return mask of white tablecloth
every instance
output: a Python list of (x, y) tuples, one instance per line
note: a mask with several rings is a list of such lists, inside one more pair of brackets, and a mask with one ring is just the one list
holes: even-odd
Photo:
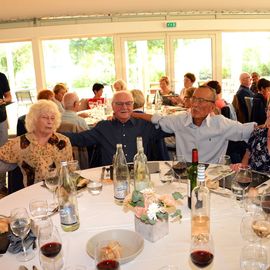
[[(98, 196), (92, 196), (86, 189), (78, 198), (79, 211), (81, 224), (77, 231), (66, 233), (60, 229), (59, 214), (53, 215), (53, 222), (58, 227), (62, 237), (65, 262), (67, 264), (78, 264), (85, 265), (89, 270), (94, 269), (94, 261), (86, 252), (86, 244), (89, 238), (98, 233), (110, 229), (120, 228), (134, 230), (134, 217), (132, 212), (124, 213), (121, 206), (115, 205), (113, 197), (113, 187), (111, 184), (103, 185), (103, 192)], [(214, 261), (210, 269), (223, 270), (233, 270), (240, 269), (239, 261), (241, 248), (244, 244), (239, 231), (241, 218), (245, 210), (238, 207), (233, 207), (230, 198), (223, 197), (215, 194), (211, 194), (211, 231), (214, 239), (215, 253)], [(186, 205), (186, 197), (181, 208), (183, 217), (180, 225), (178, 222), (169, 224), (169, 234), (155, 243), (151, 243), (145, 240), (144, 250), (134, 260), (121, 266), (121, 270), (158, 269), (163, 265), (174, 264), (179, 266), (181, 270), (194, 269), (189, 260), (190, 234), (190, 211)], [(9, 215), (11, 209), (17, 207), (28, 207), (29, 199), (38, 198), (51, 200), (52, 194), (38, 183), (8, 196), (0, 200), (0, 213)], [(0, 269), (17, 270), (22, 263), (17, 262), (14, 255), (7, 253), (0, 258)], [(164, 192), (168, 191), (173, 187), (185, 192), (185, 184), (161, 184), (158, 179), (158, 174), (154, 174), (151, 179), (155, 181), (156, 188)], [(83, 174), (92, 179), (100, 177), (101, 168), (96, 168), (83, 171)], [(32, 265), (39, 265), (38, 255), (31, 261), (23, 264), (32, 269)]]

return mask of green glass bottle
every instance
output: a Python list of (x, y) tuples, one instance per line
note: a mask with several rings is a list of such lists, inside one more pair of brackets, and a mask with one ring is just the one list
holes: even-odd
[(188, 175), (188, 184), (187, 188), (188, 192), (188, 206), (191, 210), (191, 196), (192, 190), (196, 187), (197, 183), (197, 176), (198, 158), (198, 151), (195, 147), (193, 150), (192, 148), (192, 162), (191, 166), (187, 169)]

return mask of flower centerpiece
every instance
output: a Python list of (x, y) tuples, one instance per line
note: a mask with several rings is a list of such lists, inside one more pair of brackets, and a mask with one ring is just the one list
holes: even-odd
[(168, 220), (169, 216), (174, 219), (181, 219), (181, 210), (177, 209), (177, 205), (180, 199), (184, 198), (179, 192), (175, 192), (171, 194), (160, 195), (154, 192), (153, 189), (145, 189), (141, 191), (135, 190), (125, 198), (124, 203), (125, 209), (132, 210), (135, 214), (135, 229), (138, 233), (142, 234), (144, 238), (152, 242), (154, 242), (158, 240), (168, 233)]

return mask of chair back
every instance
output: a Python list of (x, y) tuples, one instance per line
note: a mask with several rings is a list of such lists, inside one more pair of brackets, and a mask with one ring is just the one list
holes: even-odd
[[(80, 167), (80, 169), (85, 169), (89, 168), (88, 156), (88, 152), (86, 147), (78, 147), (74, 146), (72, 147), (73, 151), (73, 158), (79, 161)], [(58, 127), (58, 132), (70, 132), (77, 133), (83, 131), (83, 130), (76, 125), (71, 123), (66, 122), (62, 122), (59, 128)]]
[(251, 115), (253, 103), (253, 97), (244, 97), (248, 112), (248, 122), (252, 121), (251, 120)]
[(232, 104), (235, 110), (237, 116), (237, 120), (242, 123), (245, 123), (245, 116), (242, 110), (241, 110), (238, 98), (235, 94), (233, 98)]
[(16, 98), (18, 103), (28, 104), (32, 104), (33, 102), (32, 95), (31, 97), (31, 92), (28, 90), (20, 90), (22, 91), (17, 91), (15, 92)]

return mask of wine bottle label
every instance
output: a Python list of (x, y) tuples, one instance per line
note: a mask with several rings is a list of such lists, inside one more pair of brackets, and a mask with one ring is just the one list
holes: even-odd
[(114, 195), (115, 199), (121, 200), (125, 200), (124, 199), (126, 196), (128, 192), (128, 182), (126, 181), (120, 181), (116, 183), (115, 182), (114, 189)]
[(76, 213), (75, 206), (71, 204), (67, 204), (69, 205), (66, 205), (62, 208), (60, 210), (60, 216), (61, 224), (66, 225), (72, 225), (77, 223), (78, 221)]

